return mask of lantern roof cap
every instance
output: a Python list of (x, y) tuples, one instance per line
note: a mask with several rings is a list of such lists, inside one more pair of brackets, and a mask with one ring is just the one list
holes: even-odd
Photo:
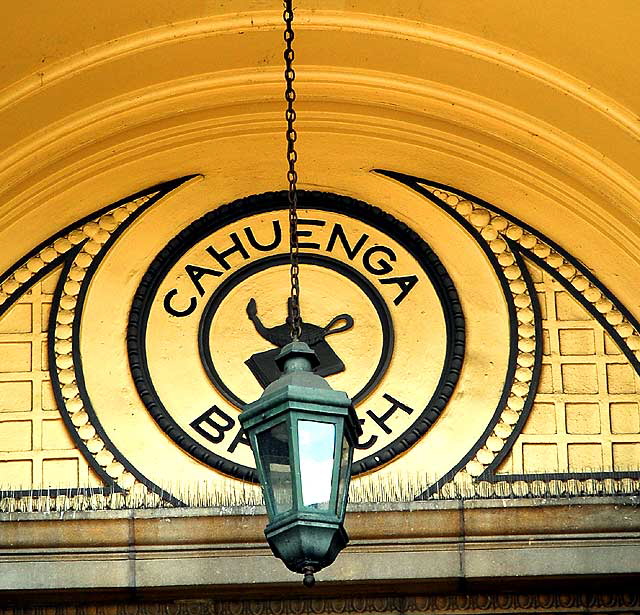
[(292, 341), (281, 349), (275, 360), (282, 372), (286, 372), (285, 367), (288, 360), (298, 357), (306, 358), (310, 363), (312, 369), (318, 366), (320, 362), (314, 350), (313, 351), (307, 343), (300, 341)]
[(283, 373), (278, 379), (267, 386), (263, 393), (262, 398), (287, 387), (292, 386), (325, 390), (333, 390), (326, 380), (312, 371), (320, 363), (315, 352), (305, 342), (293, 341), (283, 347), (275, 360)]

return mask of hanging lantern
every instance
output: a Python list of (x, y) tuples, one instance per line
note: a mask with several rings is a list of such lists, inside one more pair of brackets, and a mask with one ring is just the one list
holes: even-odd
[(314, 582), (313, 573), (331, 564), (349, 540), (343, 525), (348, 493), (354, 445), (362, 431), (352, 404), (346, 393), (333, 390), (327, 382), (312, 371), (319, 360), (306, 343), (295, 341), (282, 348), (277, 360), (283, 376), (268, 386), (258, 400), (245, 406), (240, 416), (240, 421), (250, 441), (264, 495), (269, 521), (265, 531), (266, 538), (275, 555), (291, 570), (305, 575), (304, 584), (310, 587)]
[(290, 293), (288, 307), (291, 342), (283, 347), (276, 360), (282, 373), (279, 379), (269, 385), (258, 400), (245, 406), (239, 418), (252, 448), (269, 518), (264, 534), (274, 553), (291, 570), (305, 575), (304, 582), (308, 587), (314, 584), (314, 573), (332, 563), (349, 541), (343, 523), (347, 502), (354, 445), (362, 431), (351, 401), (346, 393), (333, 390), (323, 378), (312, 372), (319, 362), (315, 352), (305, 343), (300, 341), (303, 325), (300, 313), (299, 258), (297, 200), (296, 144), (297, 135), (294, 124), (296, 118), (292, 43), (294, 39), (292, 0), (285, 0), (284, 20), (286, 101), (289, 223)]

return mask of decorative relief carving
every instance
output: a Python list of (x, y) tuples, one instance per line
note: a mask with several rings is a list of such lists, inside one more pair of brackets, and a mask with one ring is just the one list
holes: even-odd
[[(453, 487), (446, 480), (467, 482), (476, 478), (496, 480), (495, 471), (505, 458), (528, 418), (536, 393), (547, 388), (551, 364), (564, 394), (603, 394), (605, 404), (608, 395), (636, 393), (640, 366), (640, 326), (631, 314), (588, 269), (540, 233), (494, 206), (459, 190), (395, 172), (377, 171), (404, 184), (434, 202), (460, 222), (483, 248), (503, 285), (506, 302), (513, 305), (512, 343), (514, 379), (507, 377), (504, 390), (510, 400), (521, 406), (519, 410), (503, 405), (505, 396), (496, 410), (492, 431), (488, 430), (465, 461), (466, 465), (460, 464), (445, 477), (441, 489), (445, 492)], [(542, 363), (543, 340), (549, 341), (550, 330), (542, 331), (542, 323), (547, 314), (547, 303), (540, 307), (527, 262), (534, 263), (531, 269), (539, 275), (538, 267), (557, 282), (566, 292), (558, 294), (560, 318), (580, 305), (608, 334), (610, 351), (624, 356), (627, 361), (600, 361), (605, 371), (598, 376), (595, 363), (564, 360), (569, 352), (589, 353), (589, 332), (576, 329), (559, 332), (557, 351)], [(594, 468), (588, 466), (597, 460), (601, 444), (594, 433), (590, 442), (575, 442), (563, 449), (563, 467), (568, 475), (554, 477), (561, 481), (579, 470), (602, 470), (603, 463), (608, 470), (631, 470), (634, 485), (640, 477), (640, 445), (635, 441), (617, 442), (618, 462), (611, 456)], [(552, 463), (555, 444), (531, 441), (527, 446), (529, 468), (521, 468), (530, 480), (538, 473), (554, 467), (560, 472), (561, 462)], [(618, 423), (635, 424), (635, 411), (638, 398), (619, 400), (627, 405), (614, 408)], [(533, 383), (522, 394), (523, 402), (511, 393), (520, 373)], [(569, 420), (575, 422), (580, 411), (577, 406), (568, 406)], [(528, 289), (528, 295), (514, 295), (514, 284)], [(549, 406), (537, 406), (535, 423), (543, 412), (549, 413)], [(504, 474), (511, 474), (508, 461), (503, 468)], [(502, 435), (508, 440), (501, 447), (498, 438)], [(598, 377), (607, 390), (598, 389)], [(542, 458), (547, 459), (548, 467), (539, 465)], [(528, 284), (518, 282), (522, 276)]]
[[(7, 327), (30, 327), (28, 332), (20, 333), (34, 339), (11, 341), (11, 352), (4, 355), (8, 363), (6, 371), (24, 376), (31, 384), (31, 409), (43, 413), (50, 409), (64, 421), (67, 431), (61, 429), (61, 421), (47, 418), (40, 423), (29, 421), (31, 429), (26, 438), (17, 432), (25, 421), (0, 420), (0, 439), (5, 430), (11, 447), (21, 447), (17, 459), (9, 459), (0, 449), (0, 462), (10, 473), (6, 484), (16, 505), (22, 499), (47, 500), (44, 509), (59, 506), (68, 508), (67, 503), (57, 502), (80, 490), (88, 494), (99, 492), (104, 484), (97, 475), (119, 488), (125, 483), (132, 487), (133, 483), (106, 442), (98, 426), (91, 424), (86, 411), (87, 398), (80, 395), (83, 378), (76, 373), (81, 360), (77, 346), (79, 338), (81, 304), (86, 292), (86, 282), (105, 249), (129, 222), (147, 206), (185, 180), (181, 179), (137, 194), (105, 208), (65, 229), (36, 248), (2, 275), (0, 285), (0, 325)], [(20, 391), (11, 390), (10, 404), (24, 404), (28, 400), (13, 396)], [(51, 453), (46, 450), (55, 440), (62, 449)], [(74, 437), (75, 443), (69, 446), (68, 432)], [(22, 487), (26, 498), (20, 498)], [(58, 488), (66, 495), (57, 495)]]
[[(369, 471), (393, 460), (421, 438), (438, 418), (451, 397), (461, 369), (464, 352), (464, 319), (455, 286), (435, 253), (415, 232), (385, 212), (359, 201), (327, 193), (300, 192), (300, 205), (303, 215), (302, 272), (314, 293), (304, 309), (307, 315), (325, 311), (327, 303), (358, 310), (360, 317), (350, 317), (351, 347), (345, 347), (350, 361), (346, 376), (356, 375), (347, 383), (365, 433), (355, 454), (354, 474)], [(212, 321), (222, 322), (221, 303), (248, 286), (273, 298), (284, 287), (264, 278), (288, 263), (280, 229), (286, 222), (284, 193), (266, 193), (227, 204), (198, 219), (172, 239), (151, 263), (133, 300), (128, 329), (128, 346), (131, 371), (140, 397), (160, 427), (177, 445), (199, 460), (224, 473), (241, 479), (254, 480), (253, 458), (235, 420), (249, 385), (246, 365), (253, 360), (253, 349), (238, 359), (224, 380), (214, 369), (213, 350), (223, 347), (227, 356), (217, 356), (220, 364), (234, 361), (228, 331), (242, 327), (237, 315), (249, 307), (251, 324), (241, 339), (246, 350), (266, 342), (255, 331), (255, 298), (242, 302), (212, 334)], [(204, 368), (214, 387), (208, 386), (202, 400), (195, 393), (202, 367), (191, 361), (190, 379), (191, 405), (204, 409), (184, 417), (185, 382), (173, 379), (174, 392), (159, 393), (174, 353), (180, 354), (184, 338), (197, 337)], [(428, 349), (431, 365), (416, 371), (414, 358)], [(362, 347), (362, 340), (381, 338), (381, 346)], [(274, 238), (270, 245), (256, 247), (255, 237)], [(332, 307), (318, 322), (327, 322), (336, 315)], [(267, 340), (267, 350), (254, 356), (273, 353), (274, 340)], [(285, 318), (284, 301), (280, 313), (272, 309), (271, 317)], [(179, 331), (172, 346), (166, 341), (173, 330)], [(196, 277), (196, 291), (184, 279)], [(364, 398), (375, 411), (360, 404)], [(323, 284), (331, 294), (319, 291)]]
[[(309, 194), (308, 211), (317, 213), (307, 232), (302, 264), (322, 272), (316, 284), (320, 307), (340, 294), (327, 289), (354, 286), (352, 303), (313, 315), (309, 331), (340, 316), (346, 325), (329, 342), (330, 376), (357, 373), (347, 359), (353, 343), (366, 339), (359, 356), (381, 356), (376, 369), (362, 377), (358, 394), (368, 405), (384, 398), (387, 407), (361, 406), (361, 418), (373, 427), (369, 440), (379, 439), (376, 449), (358, 454), (357, 472), (378, 468), (406, 451), (420, 462), (421, 477), (395, 489), (401, 475), (373, 479), (390, 488), (373, 489), (372, 496), (437, 498), (616, 493), (633, 491), (640, 482), (640, 378), (640, 336), (636, 320), (586, 268), (538, 232), (494, 206), (454, 189), (395, 173), (381, 172), (408, 185), (442, 210), (482, 248), (497, 282), (494, 300), (503, 301), (509, 320), (508, 353), (503, 381), (493, 380), (498, 393), (487, 411), (488, 421), (450, 464), (430, 477), (427, 460), (414, 456), (446, 405), (449, 421), (462, 418), (457, 429), (465, 430), (465, 402), (450, 402), (460, 376), (464, 350), (464, 323), (457, 293), (441, 262), (417, 233), (382, 211), (343, 197), (318, 193)], [(86, 386), (82, 360), (95, 366), (102, 363), (82, 355), (79, 342), (82, 316), (89, 286), (108, 250), (133, 219), (185, 179), (140, 193), (104, 209), (41, 245), (3, 276), (0, 286), (0, 340), (6, 351), (0, 357), (0, 405), (6, 397), (7, 409), (0, 408), (0, 463), (21, 462), (11, 467), (13, 493), (18, 479), (29, 487), (49, 481), (33, 442), (61, 440), (60, 421), (45, 420), (38, 429), (14, 413), (50, 393), (45, 370), (49, 369), (58, 409), (77, 446), (57, 458), (77, 479), (80, 450), (94, 471), (89, 486), (108, 485), (108, 491), (75, 501), (72, 493), (52, 506), (59, 510), (156, 506), (182, 503), (177, 492), (187, 493), (190, 504), (211, 503), (209, 495), (176, 486), (172, 494), (161, 489), (162, 469), (153, 480), (138, 470), (134, 452), (124, 454), (111, 440), (99, 416), (114, 416), (116, 431), (124, 432), (118, 421), (148, 410), (163, 430), (154, 450), (169, 445), (165, 432), (191, 456), (235, 477), (250, 478), (250, 454), (238, 432), (215, 455), (242, 449), (242, 456), (222, 467), (197, 452), (224, 439), (242, 399), (261, 378), (266, 383), (271, 340), (260, 333), (277, 330), (283, 316), (261, 298), (258, 317), (255, 299), (267, 274), (282, 266), (283, 254), (277, 253), (280, 215), (271, 195), (249, 198), (256, 211), (234, 206), (218, 207), (178, 234), (167, 218), (168, 249), (161, 250), (139, 288), (128, 321), (129, 363), (125, 384), (137, 383), (125, 400), (132, 410), (126, 417), (121, 409), (100, 415)], [(161, 381), (177, 383), (174, 358), (192, 356), (198, 361), (184, 371), (191, 386), (199, 373), (205, 384), (194, 410), (177, 394), (177, 410), (186, 414), (179, 427), (154, 412), (153, 388)], [(402, 362), (404, 373), (429, 356), (434, 380), (413, 405), (376, 388), (388, 367), (399, 364), (398, 343), (421, 359)], [(147, 321), (153, 303), (160, 306), (153, 316), (159, 339), (173, 326), (175, 337), (165, 348), (148, 336)], [(238, 505), (244, 502), (234, 480), (224, 478), (214, 488)], [(242, 329), (252, 348), (247, 356), (235, 356), (230, 331)], [(63, 269), (54, 297), (50, 281), (46, 296), (37, 284), (57, 266)], [(11, 510), (51, 509), (29, 498), (14, 501)], [(413, 395), (425, 380), (424, 370), (412, 384), (397, 379), (399, 389)], [(436, 335), (414, 315), (442, 316)], [(418, 292), (428, 287), (418, 279), (430, 280), (433, 298), (415, 303)], [(151, 341), (158, 371), (146, 364), (145, 345)], [(35, 323), (50, 302), (53, 308), (38, 333)], [(43, 382), (36, 396), (28, 374), (37, 373)], [(48, 352), (35, 355), (43, 345), (46, 328), (50, 331)], [(139, 432), (151, 436), (157, 426), (152, 422)], [(439, 454), (450, 448), (450, 440), (435, 445)], [(125, 336), (126, 319), (111, 334)], [(180, 329), (193, 311), (195, 326)], [(256, 274), (244, 297), (241, 285)], [(396, 313), (397, 306), (412, 306), (413, 312)], [(367, 492), (369, 476), (362, 479), (360, 494)], [(211, 401), (214, 391), (222, 392), (223, 401)], [(170, 271), (176, 275), (159, 289), (162, 282)]]
[[(54, 359), (55, 367), (51, 372), (59, 408), (68, 427), (74, 431), (99, 468), (122, 489), (131, 490), (136, 482), (134, 475), (127, 471), (117, 452), (110, 447), (91, 421), (86, 405), (87, 396), (81, 394), (82, 380), (78, 373), (82, 361), (77, 346), (79, 342), (78, 335), (74, 335), (74, 326), (78, 329), (80, 325), (80, 314), (77, 308), (83, 282), (97, 255), (101, 253), (117, 229), (158, 193), (152, 193), (116, 207), (71, 233), (76, 241), (77, 248), (64, 266), (52, 306), (49, 355)], [(140, 484), (140, 489), (144, 492), (146, 488)]]
[[(465, 469), (473, 476), (479, 476), (494, 458), (486, 450), (500, 434), (510, 435), (505, 427), (518, 421), (527, 394), (535, 395), (542, 404), (541, 389), (527, 390), (517, 382), (523, 377), (530, 378), (536, 344), (534, 320), (535, 314), (530, 293), (517, 295), (513, 292), (528, 287), (522, 279), (524, 268), (533, 271), (537, 280), (544, 279), (551, 285), (555, 278), (529, 261), (517, 263), (510, 246), (527, 252), (562, 279), (571, 284), (573, 296), (578, 294), (596, 310), (617, 333), (627, 354), (633, 356), (637, 367), (640, 334), (602, 289), (583, 275), (556, 250), (543, 240), (489, 209), (444, 190), (432, 189), (432, 194), (453, 209), (475, 228), (497, 258), (502, 273), (508, 280), (516, 309), (517, 320), (516, 395), (522, 387), (523, 398), (511, 394), (510, 403), (517, 405), (503, 411), (493, 433)], [(603, 419), (608, 416), (611, 395), (628, 394), (619, 401), (631, 405), (619, 410), (624, 422), (634, 422), (637, 405), (637, 372), (609, 337), (609, 350), (623, 358), (622, 362), (607, 361), (602, 326), (556, 281), (550, 300), (538, 284), (535, 289), (537, 295), (543, 295), (545, 303), (538, 317), (542, 322), (544, 339), (551, 340), (546, 362), (541, 365), (542, 380), (540, 386), (568, 396), (574, 395), (575, 402), (567, 401), (563, 406), (566, 417), (558, 416), (567, 431), (588, 429), (577, 425), (585, 420), (587, 410), (578, 406), (577, 400), (586, 403), (585, 395), (598, 395), (590, 401), (597, 408), (600, 401), (606, 408)], [(611, 470), (636, 470), (640, 459), (640, 445), (637, 437), (611, 445), (610, 437), (605, 444), (606, 459), (602, 458), (603, 447), (592, 438), (586, 441), (566, 443), (562, 446), (524, 435), (519, 462), (513, 469), (513, 473), (572, 472)], [(575, 320), (567, 321), (565, 328), (558, 328), (557, 319), (566, 320), (573, 317), (591, 324), (589, 329), (570, 326)], [(602, 428), (592, 428), (591, 434), (611, 435), (610, 422), (604, 420)], [(540, 413), (549, 412), (549, 406), (537, 405), (535, 421), (540, 422)], [(595, 346), (597, 334), (600, 361), (577, 358), (596, 355)], [(555, 415), (547, 417), (545, 429), (550, 429), (557, 419)], [(566, 360), (568, 355), (574, 355), (574, 361)], [(617, 451), (615, 461), (612, 452)]]
[(402, 613), (440, 613), (450, 615), (458, 613), (561, 613), (566, 614), (590, 612), (607, 613), (635, 613), (640, 603), (640, 593), (630, 592), (606, 593), (495, 593), (393, 596), (371, 596), (357, 595), (340, 598), (303, 598), (284, 600), (263, 600), (217, 601), (202, 599), (160, 602), (138, 602), (126, 604), (100, 604), (66, 605), (51, 607), (0, 607), (0, 615), (301, 615), (311, 613), (322, 615), (339, 614)]
[(532, 274), (541, 306), (544, 346), (539, 387), (528, 419), (510, 454), (500, 467), (500, 473), (517, 474), (553, 473), (620, 471), (636, 470), (640, 459), (640, 410), (639, 406), (640, 378), (627, 358), (600, 324), (551, 274), (528, 261), (527, 266)]
[[(63, 476), (65, 485), (97, 487), (103, 484), (91, 469), (71, 438), (58, 412), (52, 389), (48, 367), (47, 338), (51, 304), (60, 273), (59, 267), (36, 283), (11, 306), (0, 320), (0, 478), (0, 489), (12, 485), (17, 493), (44, 485), (59, 485)], [(26, 276), (18, 275), (21, 280)]]
[(512, 337), (512, 368), (507, 378), (507, 384), (499, 407), (496, 412), (497, 418), (492, 430), (456, 478), (464, 480), (481, 476), (505, 448), (514, 430), (522, 425), (522, 418), (526, 416), (527, 400), (537, 387), (537, 374), (535, 370), (537, 341), (536, 320), (537, 303), (529, 275), (518, 252), (514, 251), (512, 241), (517, 239), (529, 246), (535, 245), (535, 238), (531, 235), (526, 236), (520, 228), (510, 223), (502, 216), (449, 192), (434, 189), (433, 194), (454, 211), (485, 244), (491, 261), (500, 277), (517, 335)]

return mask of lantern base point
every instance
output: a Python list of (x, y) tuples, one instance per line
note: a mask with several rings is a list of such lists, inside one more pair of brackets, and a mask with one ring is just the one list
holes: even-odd
[(287, 567), (292, 571), (306, 576), (308, 572), (312, 574), (324, 568), (332, 563), (338, 554), (348, 544), (348, 537), (342, 525), (336, 517), (332, 520), (293, 517), (277, 523), (269, 524), (265, 531), (266, 538), (274, 554), (284, 562)]
[(305, 587), (310, 588), (315, 585), (315, 578), (313, 573), (314, 571), (312, 567), (304, 567), (303, 572), (304, 576), (303, 583)]

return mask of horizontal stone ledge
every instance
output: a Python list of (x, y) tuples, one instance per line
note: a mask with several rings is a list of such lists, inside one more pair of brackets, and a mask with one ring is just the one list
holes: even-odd
[[(596, 581), (603, 587), (627, 578), (633, 587), (640, 583), (640, 567), (637, 556), (640, 544), (621, 547), (590, 547), (578, 550), (569, 545), (552, 553), (524, 548), (508, 552), (495, 550), (472, 557), (453, 551), (424, 552), (366, 553), (343, 552), (334, 564), (316, 575), (318, 585), (338, 595), (350, 594), (349, 587), (375, 587), (379, 591), (401, 591), (407, 587), (419, 587), (422, 591), (457, 590), (467, 587), (508, 587), (531, 586), (546, 587), (558, 581), (571, 579), (576, 586), (588, 586)], [(174, 557), (168, 554), (156, 559), (115, 559), (99, 557), (30, 561), (26, 560), (0, 561), (0, 604), (3, 595), (14, 593), (52, 593), (101, 590), (126, 591), (157, 594), (180, 590), (186, 595), (202, 592), (218, 595), (268, 595), (271, 589), (278, 587), (283, 591), (300, 586), (301, 578), (289, 571), (269, 553), (244, 557), (226, 558), (206, 557), (188, 558)], [(584, 576), (584, 583), (577, 582)]]
[[(500, 539), (513, 540), (517, 536), (540, 540), (554, 536), (632, 534), (640, 531), (640, 497), (621, 496), (601, 498), (436, 501), (353, 505), (349, 507), (345, 524), (352, 541), (444, 541)], [(265, 545), (263, 530), (266, 524), (266, 516), (262, 507), (239, 508), (169, 508), (56, 513), (0, 513), (0, 553), (7, 550), (50, 550), (82, 548), (133, 548), (190, 545), (215, 545), (228, 548)]]
[[(635, 498), (587, 498), (543, 503), (530, 500), (455, 502), (418, 502), (403, 504), (352, 507), (346, 522), (352, 541), (334, 564), (317, 575), (326, 585), (379, 583), (386, 585), (411, 582), (447, 586), (500, 579), (522, 579), (640, 575), (640, 511)], [(264, 539), (265, 514), (209, 509), (164, 509), (156, 510), (106, 511), (50, 516), (39, 514), (5, 516), (0, 526), (0, 592), (108, 589), (137, 590), (177, 587), (203, 588), (262, 587), (298, 584), (300, 579), (271, 554)]]

